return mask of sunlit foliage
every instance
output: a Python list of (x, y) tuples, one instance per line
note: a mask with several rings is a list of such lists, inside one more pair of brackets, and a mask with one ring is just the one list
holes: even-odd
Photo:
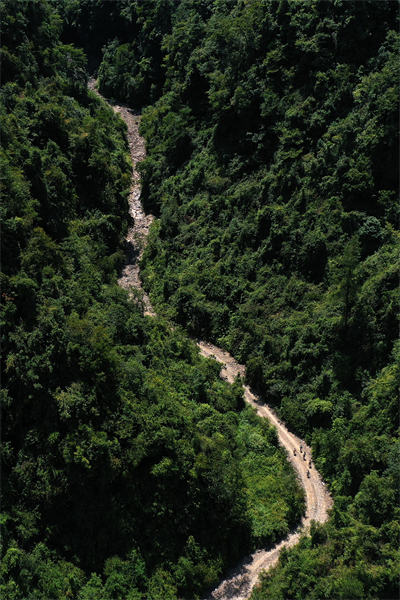
[(53, 6), (44, 0), (24, 2), (2, 1), (3, 87), (1, 91), (2, 146), (2, 397), (2, 488), (0, 597), (9, 600), (45, 600), (67, 598), (82, 600), (164, 600), (185, 597), (192, 600), (218, 581), (224, 569), (257, 545), (273, 543), (298, 523), (303, 509), (302, 495), (271, 427), (243, 406), (241, 383), (229, 385), (219, 379), (219, 366), (212, 360), (200, 359), (196, 347), (182, 331), (161, 318), (144, 318), (139, 294), (134, 301), (115, 283), (124, 258), (123, 240), (127, 229), (127, 199), (131, 169), (123, 122), (88, 89), (84, 52), (59, 39), (62, 22)]
[[(331, 524), (285, 556), (280, 567), (254, 596), (258, 598), (392, 598), (397, 596), (396, 576), (398, 517), (394, 496), (399, 487), (395, 445), (398, 435), (399, 354), (395, 343), (398, 337), (399, 213), (396, 193), (398, 182), (398, 97), (399, 63), (398, 8), (395, 2), (358, 1), (224, 0), (213, 2), (178, 2), (168, 31), (161, 40), (164, 86), (156, 103), (153, 95), (131, 99), (146, 105), (141, 123), (149, 154), (141, 166), (145, 205), (157, 215), (143, 263), (145, 284), (159, 310), (194, 334), (212, 339), (246, 363), (249, 383), (276, 408), (290, 427), (311, 442), (316, 463), (335, 493), (336, 509)], [(134, 54), (116, 45), (116, 53), (105, 53), (100, 70), (105, 86), (118, 81)]]

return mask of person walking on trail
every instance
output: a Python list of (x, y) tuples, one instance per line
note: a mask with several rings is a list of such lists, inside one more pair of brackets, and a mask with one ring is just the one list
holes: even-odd
[(293, 448), (293, 453), (295, 457), (296, 455), (296, 450), (297, 449)]
[(311, 471), (307, 470), (307, 478), (310, 478), (310, 472)]

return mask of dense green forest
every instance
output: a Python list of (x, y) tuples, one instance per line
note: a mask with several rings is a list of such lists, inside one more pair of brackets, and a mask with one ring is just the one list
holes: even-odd
[(178, 597), (193, 600), (205, 589), (217, 583), (224, 569), (252, 548), (277, 541), (299, 522), (303, 509), (303, 496), (272, 428), (244, 406), (240, 381), (232, 386), (220, 380), (217, 362), (200, 358), (196, 346), (183, 331), (161, 318), (144, 317), (140, 297), (132, 301), (116, 282), (124, 258), (124, 238), (128, 224), (127, 195), (132, 175), (124, 124), (103, 101), (87, 90), (87, 62), (83, 51), (67, 41), (65, 18), (46, 0), (16, 1), (1, 1), (2, 49), (1, 127), (2, 219), (2, 432), (0, 597), (5, 600), (172, 600)]
[[(193, 600), (249, 549), (278, 540), (299, 521), (303, 499), (272, 429), (243, 406), (241, 388), (220, 381), (215, 361), (201, 359), (185, 332), (214, 341), (247, 365), (248, 382), (312, 448), (316, 465), (330, 485), (335, 502), (331, 520), (282, 555), (278, 567), (265, 576), (253, 600), (397, 599), (400, 558), (398, 396), (400, 381), (400, 348), (398, 340), (399, 206), (397, 202), (399, 42), (397, 2), (368, 0), (47, 0), (2, 0), (2, 175), (4, 199), (2, 211), (2, 558), (0, 566), (0, 596), (10, 600), (74, 598), (81, 600)], [(144, 318), (139, 297), (135, 303), (115, 283), (123, 261), (130, 171), (124, 125), (104, 103), (86, 90), (88, 68), (97, 70), (102, 93), (143, 112), (141, 130), (146, 139), (148, 155), (141, 165), (144, 206), (156, 216), (142, 264), (143, 280), (160, 317)]]
[(248, 382), (275, 408), (290, 427), (310, 441), (318, 468), (330, 484), (336, 501), (332, 519), (297, 547), (284, 553), (280, 564), (253, 594), (255, 599), (396, 598), (398, 594), (399, 487), (398, 394), (400, 379), (400, 350), (398, 342), (399, 210), (396, 194), (398, 178), (398, 100), (399, 62), (398, 10), (397, 2), (357, 1), (224, 0), (133, 2), (114, 2), (113, 25), (121, 34), (107, 36), (94, 26), (108, 3), (62, 3), (77, 40), (84, 46), (84, 19), (90, 19), (95, 47), (104, 47), (98, 71), (102, 92), (143, 110), (142, 127), (149, 155), (141, 165), (144, 205), (157, 216), (142, 266), (145, 284), (158, 311), (196, 335), (215, 341), (247, 365)]

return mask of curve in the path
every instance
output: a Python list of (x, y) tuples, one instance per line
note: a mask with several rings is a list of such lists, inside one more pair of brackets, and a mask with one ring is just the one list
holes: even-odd
[[(302, 533), (308, 530), (312, 520), (322, 523), (328, 519), (328, 510), (332, 505), (332, 501), (328, 491), (313, 463), (309, 466), (311, 458), (311, 450), (304, 441), (289, 431), (269, 406), (260, 403), (258, 398), (248, 386), (244, 386), (244, 396), (246, 401), (256, 409), (258, 415), (268, 419), (276, 428), (280, 444), (286, 449), (290, 461), (297, 473), (305, 492), (306, 508), (306, 513), (298, 530), (293, 533), (270, 549), (257, 551), (247, 558), (208, 596), (206, 600), (247, 600), (261, 573), (273, 567), (278, 561), (280, 552), (284, 547), (289, 548), (297, 543)], [(232, 384), (237, 376), (245, 377), (245, 367), (241, 365), (227, 352), (209, 343), (200, 341), (198, 345), (203, 356), (213, 358), (222, 364), (221, 377)], [(300, 453), (300, 446), (306, 455)]]
[[(327, 489), (314, 465), (310, 466), (311, 450), (303, 441), (288, 430), (268, 405), (260, 403), (258, 398), (248, 386), (244, 386), (244, 398), (254, 408), (259, 416), (266, 418), (276, 427), (280, 444), (287, 450), (288, 458), (296, 471), (305, 491), (306, 503), (306, 513), (298, 530), (270, 549), (257, 551), (247, 558), (208, 596), (207, 600), (247, 600), (261, 573), (273, 567), (278, 561), (280, 552), (284, 547), (289, 548), (297, 543), (301, 534), (309, 529), (312, 520), (322, 523), (327, 520), (332, 501)], [(129, 228), (126, 240), (128, 245), (127, 260), (119, 281), (122, 287), (129, 290), (133, 289), (143, 291), (144, 313), (154, 317), (155, 313), (147, 295), (142, 289), (140, 275), (139, 262), (146, 244), (149, 228), (154, 216), (145, 214), (140, 199), (140, 178), (136, 165), (145, 157), (145, 142), (139, 133), (140, 117), (124, 106), (112, 105), (113, 110), (120, 115), (127, 125), (127, 133), (132, 163), (132, 180), (129, 198), (129, 210), (134, 224)], [(207, 342), (197, 341), (200, 352), (204, 357), (211, 357), (222, 364), (221, 377), (232, 384), (238, 376), (245, 377), (245, 367), (241, 365), (227, 352)], [(100, 96), (96, 88), (95, 80), (91, 79), (88, 85), (90, 89)], [(305, 453), (306, 461), (300, 453), (300, 445)]]

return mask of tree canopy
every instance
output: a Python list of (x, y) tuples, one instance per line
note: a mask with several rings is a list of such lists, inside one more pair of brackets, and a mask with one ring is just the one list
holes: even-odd
[(316, 463), (335, 495), (335, 510), (331, 522), (283, 557), (277, 570), (267, 576), (253, 598), (392, 598), (397, 596), (399, 515), (395, 500), (398, 487), (398, 427), (399, 351), (398, 340), (399, 208), (397, 200), (398, 170), (398, 97), (399, 63), (398, 7), (395, 2), (357, 1), (228, 0), (196, 2), (185, 0), (175, 4), (171, 19), (163, 21), (168, 31), (162, 32), (152, 13), (170, 4), (153, 2), (143, 29), (152, 41), (162, 39), (152, 57), (162, 56), (162, 88), (151, 88), (151, 60), (147, 63), (149, 47), (138, 56), (138, 36), (123, 45), (110, 39), (99, 68), (100, 84), (106, 93), (143, 107), (142, 130), (149, 154), (141, 165), (144, 204), (157, 215), (142, 264), (145, 286), (158, 310), (196, 336), (204, 336), (230, 351), (247, 369), (248, 382), (275, 408), (290, 427), (311, 443)]
[[(185, 332), (162, 317), (144, 317), (140, 293), (133, 300), (116, 283), (124, 259), (131, 169), (125, 125), (102, 100), (87, 90), (86, 54), (68, 40), (69, 31), (80, 24), (64, 16), (74, 3), (4, 0), (1, 4), (3, 79), (1, 94), (2, 146), (2, 374), (2, 449), (0, 597), (6, 600), (44, 600), (70, 598), (81, 600), (159, 600), (200, 597), (204, 590), (216, 584), (224, 570), (250, 549), (277, 541), (299, 522), (303, 509), (303, 496), (272, 428), (243, 405), (241, 382), (230, 385), (220, 380), (217, 362), (201, 358)], [(103, 11), (117, 8), (111, 3), (75, 3), (77, 10)], [(140, 8), (151, 12), (151, 3)]]

